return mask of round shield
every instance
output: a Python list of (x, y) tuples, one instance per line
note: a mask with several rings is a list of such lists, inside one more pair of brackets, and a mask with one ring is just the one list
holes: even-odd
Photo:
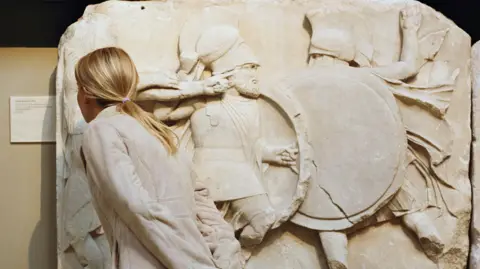
[(403, 184), (407, 142), (406, 135), (395, 99), (384, 81), (367, 70), (345, 66), (331, 66), (306, 69), (282, 81), (284, 89), (290, 91), (294, 99), (301, 104), (306, 121), (309, 145), (313, 155), (311, 169), (312, 176), (308, 192), (299, 210), (291, 220), (298, 225), (317, 230), (343, 230), (374, 214), (377, 210), (388, 202)]
[(266, 146), (285, 146), (294, 145), (298, 150), (299, 154), (297, 158), (297, 165), (290, 167), (286, 167), (262, 164), (262, 181), (268, 194), (269, 199), (276, 212), (276, 219), (272, 228), (277, 228), (293, 216), (303, 201), (307, 193), (311, 175), (308, 164), (309, 164), (308, 144), (306, 140), (306, 129), (304, 116), (301, 112), (301, 105), (293, 100), (291, 95), (287, 91), (283, 91), (265, 86), (262, 91), (262, 96), (258, 100), (260, 109), (261, 119), (261, 127), (262, 139)]

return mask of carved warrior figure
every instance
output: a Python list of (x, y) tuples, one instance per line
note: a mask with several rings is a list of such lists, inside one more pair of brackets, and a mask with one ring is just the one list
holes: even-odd
[(244, 247), (253, 246), (261, 242), (266, 233), (275, 221), (275, 213), (264, 188), (262, 184), (262, 162), (278, 165), (289, 166), (295, 165), (297, 152), (294, 146), (278, 147), (267, 146), (261, 138), (260, 125), (260, 114), (257, 99), (260, 95), (256, 71), (259, 65), (257, 60), (250, 48), (244, 43), (237, 29), (230, 26), (220, 25), (208, 29), (201, 34), (196, 45), (196, 50), (201, 64), (212, 71), (213, 75), (228, 75), (228, 79), (234, 85), (222, 96), (209, 98), (202, 106), (197, 108), (191, 117), (191, 128), (194, 147), (194, 169), (198, 175), (198, 180), (205, 183), (215, 201), (223, 204), (223, 208), (227, 213), (226, 217), (231, 223), (235, 230), (240, 230), (240, 241)]
[[(142, 100), (154, 100), (159, 102), (155, 108), (155, 113), (160, 120), (182, 120), (190, 117), (189, 127), (194, 146), (194, 170), (200, 182), (208, 187), (210, 194), (224, 213), (226, 218), (236, 231), (240, 230), (240, 240), (248, 258), (252, 248), (261, 242), (267, 232), (278, 219), (263, 186), (262, 177), (262, 163), (291, 167), (295, 171), (297, 151), (295, 145), (285, 146), (267, 146), (261, 138), (259, 103), (257, 103), (260, 93), (257, 76), (258, 61), (252, 51), (244, 42), (236, 28), (224, 24), (206, 29), (199, 37), (195, 47), (195, 52), (182, 52), (181, 56), (183, 77), (189, 80), (199, 79), (206, 68), (214, 75), (206, 80), (208, 85), (217, 82), (225, 86), (223, 79), (227, 77), (230, 87), (225, 94), (203, 98), (187, 98), (192, 96), (164, 89), (154, 90), (147, 86), (138, 98)], [(178, 101), (184, 97), (187, 100), (169, 107), (164, 101)]]
[[(376, 214), (378, 222), (384, 220), (390, 215), (401, 217), (405, 225), (416, 234), (426, 254), (432, 259), (436, 259), (443, 251), (444, 243), (430, 220), (423, 210), (431, 205), (426, 194), (429, 190), (418, 190), (414, 181), (422, 180), (426, 181), (427, 188), (431, 187), (433, 181), (446, 187), (453, 188), (438, 172), (438, 167), (449, 155), (449, 139), (443, 139), (447, 143), (440, 144), (432, 133), (413, 124), (407, 119), (416, 115), (406, 114), (409, 106), (402, 106), (401, 101), (405, 101), (426, 109), (431, 121), (440, 122), (434, 126), (449, 126), (443, 118), (448, 106), (448, 96), (451, 92), (457, 72), (434, 84), (419, 86), (405, 84), (403, 80), (413, 77), (419, 73), (419, 53), (417, 32), (421, 24), (421, 16), (419, 5), (408, 6), (401, 11), (402, 49), (400, 61), (387, 66), (368, 68), (354, 68), (370, 65), (364, 53), (359, 57), (359, 50), (350, 30), (329, 22), (330, 13), (325, 14), (324, 10), (314, 10), (307, 14), (313, 30), (310, 51), (309, 66), (313, 67), (310, 71), (304, 72), (303, 77), (312, 79), (315, 73), (331, 78), (343, 76), (341, 85), (332, 85), (312, 82), (310, 86), (316, 87), (317, 91), (326, 91), (325, 86), (336, 87), (340, 91), (343, 84), (348, 86), (349, 80), (359, 80), (360, 84), (355, 87), (374, 86), (384, 94), (390, 91), (398, 100), (399, 113), (403, 115), (402, 123), (406, 128), (408, 143), (407, 159), (405, 164), (398, 166), (393, 185), (403, 181), (403, 166), (406, 166), (405, 173), (406, 181), (400, 189), (382, 198), (383, 202), (374, 204), (370, 208), (370, 214), (364, 213), (362, 218), (348, 211), (353, 207), (342, 203), (345, 198), (334, 192), (339, 190), (327, 182), (322, 182), (322, 167), (318, 168), (318, 177), (313, 179), (312, 187), (297, 215), (292, 218), (293, 223), (320, 231), (320, 236), (330, 268), (347, 268), (347, 240), (345, 229), (351, 227), (376, 212), (387, 202), (392, 199), (386, 208)], [(329, 224), (328, 218), (322, 221), (321, 216), (327, 217), (326, 209), (321, 202), (321, 196), (326, 194), (346, 219), (346, 223)], [(305, 85), (292, 86), (293, 95), (299, 99), (308, 110), (308, 99), (320, 100), (324, 93), (318, 93), (316, 97), (306, 94)], [(322, 166), (322, 152), (327, 148), (314, 149), (318, 166)], [(388, 158), (379, 151), (373, 158)], [(341, 14), (343, 18), (347, 18), (349, 14)], [(353, 91), (344, 94), (357, 94)], [(353, 102), (362, 102), (360, 98)], [(383, 121), (379, 115), (377, 121)], [(381, 138), (381, 131), (376, 135)], [(323, 134), (320, 130), (317, 137)], [(322, 80), (319, 75), (316, 80)], [(437, 185), (436, 191), (441, 190)], [(381, 128), (388, 128), (387, 124)], [(392, 105), (394, 110), (397, 105)]]
[[(141, 95), (143, 100), (153, 100), (159, 102), (155, 108), (155, 113), (160, 120), (177, 120), (175, 127), (181, 126), (185, 128), (181, 134), (181, 144), (192, 139), (195, 169), (199, 181), (208, 186), (212, 196), (224, 213), (226, 218), (238, 232), (247, 259), (255, 246), (260, 243), (268, 230), (277, 227), (287, 220), (296, 210), (305, 196), (309, 176), (303, 168), (305, 161), (300, 160), (298, 166), (296, 161), (298, 150), (294, 143), (289, 146), (266, 146), (262, 139), (260, 117), (263, 112), (257, 100), (260, 96), (274, 102), (292, 102), (288, 98), (282, 101), (280, 96), (273, 96), (260, 92), (257, 79), (258, 60), (233, 26), (217, 25), (199, 33), (198, 40), (193, 47), (181, 51), (181, 69), (178, 76), (187, 81), (200, 79), (206, 70), (214, 74), (204, 81), (215, 81), (227, 78), (231, 87), (223, 96), (190, 98), (171, 106), (165, 103), (167, 94), (172, 96), (176, 93), (166, 93), (161, 90), (153, 91), (147, 88)], [(275, 208), (280, 211), (276, 214), (263, 185), (265, 180), (263, 173), (271, 165), (288, 167), (298, 179), (298, 185), (292, 200), (287, 202), (287, 208)], [(294, 111), (284, 111), (295, 126), (293, 118), (298, 112)], [(302, 132), (297, 132), (296, 141), (304, 141)]]

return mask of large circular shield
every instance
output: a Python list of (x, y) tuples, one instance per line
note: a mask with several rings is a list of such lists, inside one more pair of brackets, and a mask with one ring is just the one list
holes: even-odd
[(282, 81), (280, 88), (291, 93), (293, 99), (301, 104), (308, 132), (308, 143), (312, 153), (311, 168), (312, 176), (309, 189), (303, 203), (291, 220), (298, 225), (317, 230), (342, 230), (350, 227), (373, 214), (390, 200), (403, 184), (407, 139), (396, 102), (386, 83), (381, 79), (364, 69), (341, 66), (330, 66), (306, 69)]

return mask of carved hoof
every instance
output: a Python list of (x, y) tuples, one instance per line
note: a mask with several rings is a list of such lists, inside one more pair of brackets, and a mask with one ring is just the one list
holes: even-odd
[(437, 235), (428, 235), (430, 236), (426, 236), (419, 238), (420, 243), (427, 257), (434, 261), (437, 261), (439, 257), (443, 252), (445, 245)]
[(334, 261), (328, 261), (329, 269), (346, 269), (349, 267), (343, 263), (338, 261), (332, 260)]

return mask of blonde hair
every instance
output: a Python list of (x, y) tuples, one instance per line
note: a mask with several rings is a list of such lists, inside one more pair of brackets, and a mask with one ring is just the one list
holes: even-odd
[(114, 47), (108, 47), (95, 50), (80, 59), (75, 68), (75, 76), (78, 86), (82, 88), (88, 97), (96, 100), (98, 104), (104, 107), (111, 105), (117, 105), (120, 111), (133, 117), (153, 135), (164, 144), (170, 154), (174, 154), (177, 150), (176, 139), (175, 134), (171, 131), (169, 127), (155, 119), (152, 114), (145, 111), (138, 105), (134, 101), (136, 97), (139, 78), (135, 65), (130, 57), (124, 50)]

